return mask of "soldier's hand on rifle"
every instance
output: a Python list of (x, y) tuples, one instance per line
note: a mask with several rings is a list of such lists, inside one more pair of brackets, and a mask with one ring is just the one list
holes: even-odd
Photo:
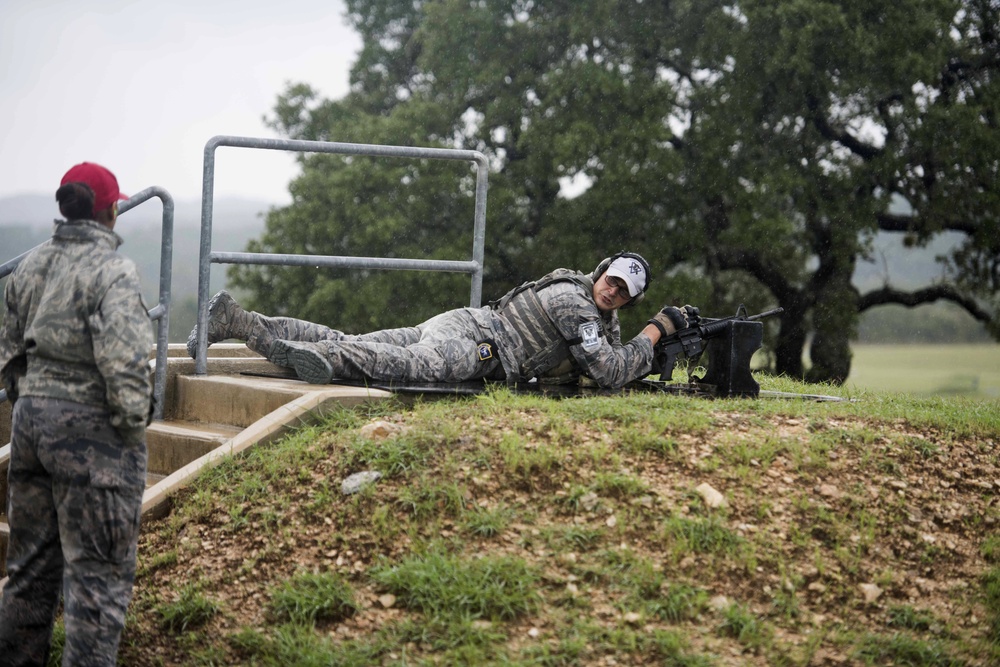
[[(652, 318), (647, 322), (657, 327), (662, 337), (668, 336), (676, 332), (689, 326), (689, 319), (687, 309), (692, 307), (686, 306), (684, 310), (671, 306), (665, 306)], [(697, 313), (697, 309), (693, 309), (696, 317)]]

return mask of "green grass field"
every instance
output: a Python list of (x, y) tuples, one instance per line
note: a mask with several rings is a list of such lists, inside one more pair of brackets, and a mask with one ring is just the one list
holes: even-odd
[(1000, 345), (994, 344), (964, 345), (855, 345), (851, 371), (846, 386), (861, 389), (907, 392), (916, 395), (961, 396), (996, 400), (1000, 399)]

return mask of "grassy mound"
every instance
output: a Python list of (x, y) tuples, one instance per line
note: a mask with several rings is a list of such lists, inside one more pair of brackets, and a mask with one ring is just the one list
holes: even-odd
[[(120, 652), (122, 665), (635, 665), (983, 665), (1000, 663), (1000, 540), (996, 496), (1000, 482), (1000, 406), (994, 403), (863, 392), (837, 404), (788, 399), (714, 400), (651, 394), (558, 400), (496, 391), (477, 397), (419, 402), (412, 406), (390, 401), (341, 412), (276, 444), (252, 450), (208, 472), (178, 498), (170, 516), (144, 526), (135, 594)], [(764, 389), (843, 395), (845, 390), (760, 378)], [(366, 469), (384, 476), (355, 495), (342, 495), (341, 480)], [(361, 428), (375, 421), (386, 422), (371, 436)]]

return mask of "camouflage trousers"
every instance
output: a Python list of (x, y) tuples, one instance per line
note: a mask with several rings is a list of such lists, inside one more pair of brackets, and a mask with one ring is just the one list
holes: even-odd
[(498, 355), (491, 326), (489, 309), (460, 308), (440, 314), (414, 327), (381, 330), (359, 335), (350, 335), (319, 324), (292, 318), (269, 318), (255, 313), (254, 333), (247, 342), (248, 347), (267, 357), (271, 344), (278, 339), (315, 343), (331, 363), (334, 378), (359, 380), (366, 379), (420, 382), (458, 382), (483, 378), (502, 381), (506, 376)]
[(23, 395), (13, 406), (7, 509), (10, 531), (7, 561), (8, 578), (0, 605), (0, 665), (45, 665), (50, 648), (53, 626), (62, 593), (65, 636), (62, 665), (114, 665), (134, 581), (137, 543), (146, 465), (146, 447), (125, 447), (106, 409), (55, 399)]

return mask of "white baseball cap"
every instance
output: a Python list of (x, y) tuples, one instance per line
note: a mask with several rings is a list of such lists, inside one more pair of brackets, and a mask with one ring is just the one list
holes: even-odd
[(606, 274), (620, 278), (625, 281), (630, 297), (634, 297), (641, 293), (647, 283), (647, 277), (645, 268), (642, 262), (633, 257), (627, 256), (617, 257), (606, 270)]

